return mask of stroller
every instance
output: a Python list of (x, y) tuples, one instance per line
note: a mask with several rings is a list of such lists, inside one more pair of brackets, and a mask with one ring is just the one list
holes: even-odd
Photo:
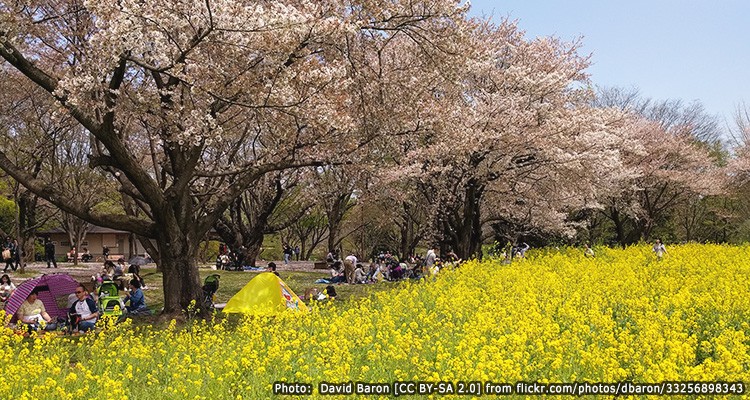
[(216, 274), (213, 274), (206, 277), (204, 284), (202, 288), (203, 292), (203, 306), (208, 310), (214, 310), (214, 294), (218, 291), (220, 275)]
[(105, 316), (113, 316), (118, 318), (122, 316), (125, 309), (125, 306), (122, 300), (119, 296), (119, 290), (117, 284), (111, 280), (103, 280), (98, 289), (98, 305), (102, 315)]

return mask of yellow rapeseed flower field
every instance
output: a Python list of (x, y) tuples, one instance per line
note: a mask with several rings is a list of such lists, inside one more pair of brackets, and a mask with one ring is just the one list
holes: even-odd
[(693, 245), (671, 246), (664, 260), (657, 260), (648, 246), (624, 249), (597, 249), (597, 258), (584, 258), (580, 249), (540, 250), (508, 266), (496, 261), (470, 262), (425, 281), (404, 283), (396, 288), (342, 305), (333, 303), (315, 304), (309, 314), (288, 313), (274, 317), (246, 318), (240, 321), (197, 322), (164, 328), (136, 327), (126, 322), (94, 334), (71, 338), (47, 335), (24, 338), (7, 329), (0, 336), (3, 369), (0, 378), (0, 399), (261, 399), (273, 397), (274, 382), (310, 384), (316, 399), (320, 383), (368, 382), (392, 384), (397, 381), (452, 382), (480, 382), (486, 395), (486, 383), (548, 382), (750, 382), (750, 246)]

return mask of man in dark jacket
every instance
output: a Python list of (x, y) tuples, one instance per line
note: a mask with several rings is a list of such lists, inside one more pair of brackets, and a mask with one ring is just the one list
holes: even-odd
[(46, 238), (44, 246), (45, 250), (45, 256), (47, 263), (47, 268), (50, 268), (53, 264), (55, 269), (57, 266), (55, 256), (55, 246), (49, 237)]

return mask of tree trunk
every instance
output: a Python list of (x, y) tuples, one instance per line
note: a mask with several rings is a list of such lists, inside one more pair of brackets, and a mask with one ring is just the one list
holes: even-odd
[(624, 248), (626, 247), (626, 241), (624, 229), (624, 221), (620, 217), (619, 210), (613, 209), (610, 216), (615, 226), (616, 238), (618, 243)]
[(340, 221), (337, 219), (331, 219), (329, 216), (328, 225), (328, 230), (327, 247), (328, 251), (332, 251), (336, 249), (339, 243), (340, 242), (336, 240), (340, 232)]
[[(35, 210), (31, 208), (32, 205), (27, 192), (18, 197), (18, 222), (19, 246), (22, 250), (22, 256), (20, 270), (21, 274), (25, 273), (25, 268), (28, 260), (31, 259), (33, 261), (35, 256), (34, 251), (33, 240), (27, 240), (31, 237), (29, 226), (33, 225)], [(31, 241), (31, 245), (27, 244)]]
[(400, 233), (401, 237), (400, 244), (400, 256), (402, 260), (407, 259), (410, 254), (408, 253), (409, 249), (408, 247), (409, 242), (408, 238), (409, 232), (408, 222), (400, 227)]
[(262, 233), (258, 235), (254, 234), (249, 238), (245, 240), (246, 253), (243, 261), (243, 265), (249, 265), (256, 268), (257, 259), (260, 254), (263, 242), (264, 237)]
[(129, 239), (128, 258), (126, 259), (130, 259), (133, 257), (138, 255), (136, 243), (136, 235), (132, 233), (128, 234)]
[(340, 244), (343, 238), (339, 238), (342, 224), (348, 211), (354, 206), (350, 203), (352, 195), (351, 191), (336, 197), (331, 204), (326, 206), (326, 210), (328, 231), (328, 238), (327, 242), (329, 251), (335, 250)]
[(479, 206), (483, 190), (483, 187), (477, 184), (474, 180), (470, 180), (465, 187), (465, 196), (464, 200), (461, 227), (458, 231), (459, 239), (455, 251), (458, 256), (463, 259), (468, 259), (475, 256), (481, 259), (481, 238), (480, 215), (480, 208)]
[(654, 222), (650, 217), (646, 217), (645, 222), (644, 220), (642, 224), (640, 224), (640, 237), (644, 240), (642, 241), (648, 242), (650, 241), (652, 232), (654, 227)]
[(307, 250), (307, 246), (305, 241), (302, 241), (300, 247), (300, 260), (304, 261), (308, 261), (309, 259), (308, 253)]
[(164, 296), (165, 300), (164, 309), (164, 314), (176, 314), (189, 307), (192, 301), (196, 302), (197, 306), (201, 306), (201, 284), (196, 259), (200, 243), (192, 243), (185, 237), (172, 240), (159, 240), (158, 245), (162, 271), (164, 276), (163, 283)]

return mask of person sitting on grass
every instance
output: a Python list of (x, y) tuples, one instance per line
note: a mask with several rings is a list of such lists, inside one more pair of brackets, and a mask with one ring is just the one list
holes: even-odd
[(4, 274), (0, 279), (0, 302), (6, 303), (12, 293), (17, 287), (12, 283), (10, 278), (8, 274)]
[(136, 279), (132, 279), (130, 282), (130, 294), (125, 298), (124, 302), (130, 304), (126, 306), (128, 313), (134, 315), (146, 315), (150, 314), (145, 302), (145, 297), (141, 289), (140, 282)]
[(365, 274), (363, 265), (358, 263), (354, 271), (354, 282), (352, 283), (361, 284), (366, 283), (367, 278), (367, 274)]
[(52, 323), (52, 319), (46, 311), (45, 307), (41, 300), (38, 299), (38, 293), (35, 288), (27, 297), (27, 298), (18, 309), (17, 314), (18, 320), (28, 325), (29, 331), (41, 329), (46, 330), (52, 330), (56, 329), (56, 325)]
[(100, 315), (95, 302), (83, 286), (79, 285), (75, 290), (75, 294), (77, 299), (69, 309), (74, 330), (85, 332), (93, 329), (97, 320)]
[(325, 288), (324, 292), (330, 300), (335, 300), (335, 299), (337, 296), (336, 290), (334, 286), (333, 285), (329, 285)]
[(341, 261), (335, 261), (331, 266), (330, 272), (331, 274), (331, 279), (328, 281), (331, 283), (341, 283), (346, 282), (346, 277), (341, 269), (342, 263)]
[(126, 267), (126, 263), (124, 259), (120, 258), (114, 266), (113, 280), (116, 279), (125, 274)]
[(112, 261), (108, 260), (104, 261), (102, 269), (100, 273), (102, 279), (107, 280), (112, 280), (114, 275), (115, 269), (115, 265)]
[(328, 297), (322, 292), (316, 288), (308, 288), (302, 298), (303, 300), (310, 301), (322, 301), (326, 299)]

